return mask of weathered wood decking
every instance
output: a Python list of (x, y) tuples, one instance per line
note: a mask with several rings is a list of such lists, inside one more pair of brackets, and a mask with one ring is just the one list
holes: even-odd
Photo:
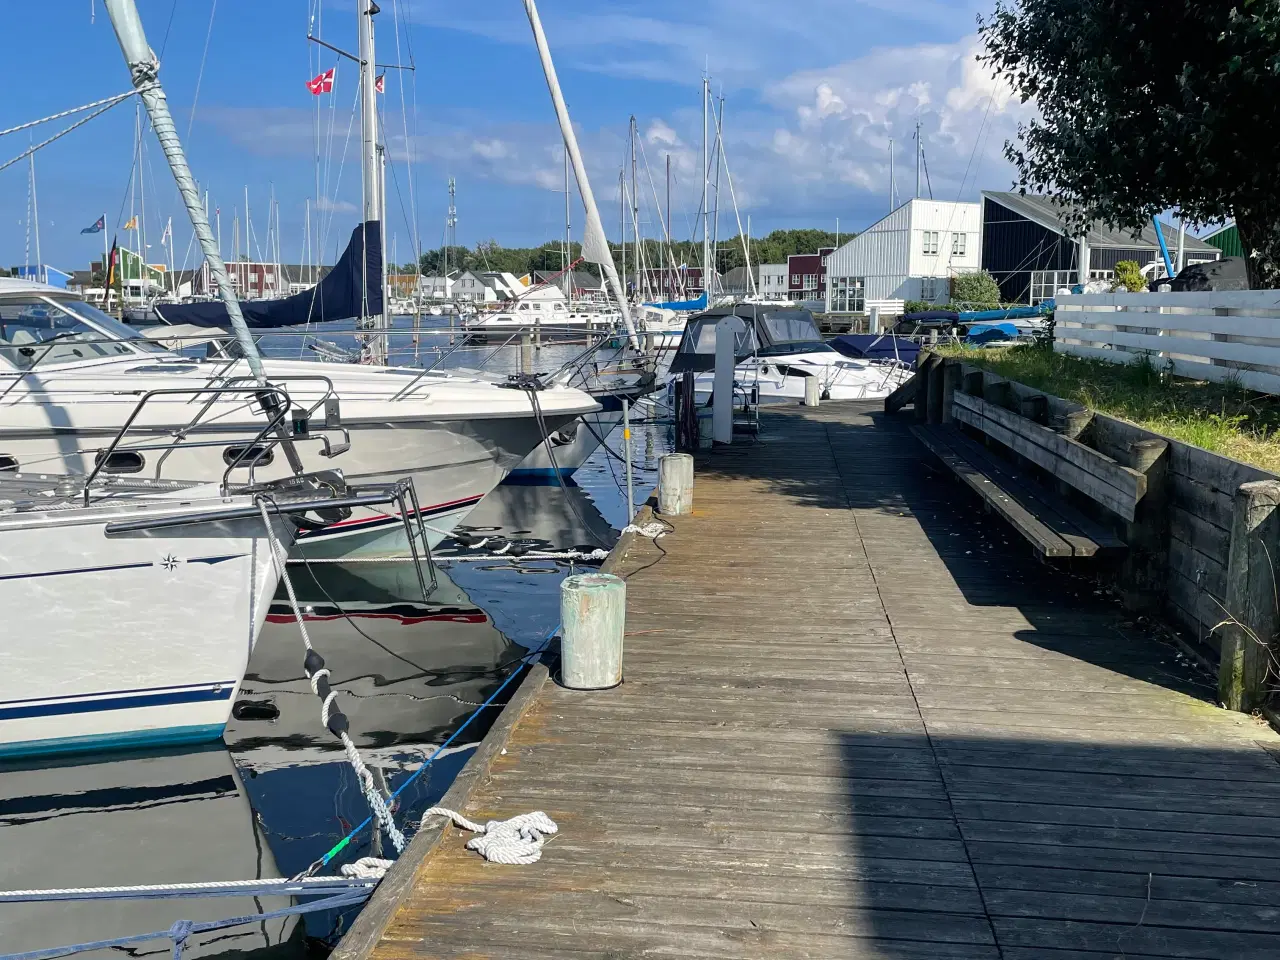
[(969, 491), (927, 461), (903, 423), (862, 405), (828, 404), (814, 410), (783, 408), (765, 415), (763, 441), (699, 460), (694, 512), (656, 547), (642, 540), (629, 550), (619, 571), (630, 578), (625, 684), (611, 691), (579, 694), (547, 682), (471, 794), (466, 813), (477, 820), (543, 808), (562, 828), (538, 865), (493, 866), (462, 850), (466, 836), (451, 832), (423, 864), (371, 954), (378, 958), (684, 957), (1086, 960), (1127, 957), (1276, 958), (1280, 952), (1280, 739), (1251, 718), (1212, 707), (1213, 682), (1180, 666), (1174, 650), (1143, 635), (1086, 584), (1059, 577), (1030, 558), (1019, 536), (982, 512)]

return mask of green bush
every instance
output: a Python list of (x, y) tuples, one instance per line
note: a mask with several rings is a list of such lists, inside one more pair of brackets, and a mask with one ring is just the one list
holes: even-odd
[(1140, 265), (1134, 261), (1119, 261), (1115, 267), (1115, 275), (1112, 287), (1113, 291), (1145, 292), (1147, 288), (1147, 279), (1142, 275)]
[(935, 309), (934, 305), (926, 301), (920, 300), (905, 300), (903, 310), (904, 314), (920, 312)]
[(951, 279), (951, 300), (967, 305), (971, 309), (984, 310), (997, 308), (1000, 303), (1000, 290), (998, 284), (989, 272), (982, 270), (974, 272), (960, 274)]

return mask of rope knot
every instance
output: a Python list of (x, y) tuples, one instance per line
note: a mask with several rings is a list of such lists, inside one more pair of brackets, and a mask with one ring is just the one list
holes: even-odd
[(547, 838), (558, 832), (558, 825), (540, 810), (516, 816), (504, 821), (490, 821), (483, 825), (471, 821), (459, 813), (442, 807), (433, 807), (424, 813), (424, 820), (431, 815), (446, 816), (461, 828), (477, 834), (466, 845), (466, 849), (476, 852), (490, 862), (517, 865), (530, 864), (538, 861)]
[(175, 960), (179, 960), (186, 945), (186, 940), (194, 930), (195, 923), (191, 920), (181, 919), (174, 922), (167, 933), (174, 945), (172, 956)]

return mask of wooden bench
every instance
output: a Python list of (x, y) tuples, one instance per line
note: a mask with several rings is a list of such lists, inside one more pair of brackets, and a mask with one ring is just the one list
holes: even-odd
[[(953, 360), (945, 362), (955, 367), (944, 372), (937, 357), (918, 382), (915, 400), (918, 419), (929, 420), (912, 428), (922, 443), (1046, 557), (1089, 557), (1125, 551), (1130, 545), (1121, 532), (1133, 532), (1139, 518), (1139, 505), (1149, 490), (1146, 472), (1124, 465), (1082, 442), (973, 393), (982, 388), (983, 378), (978, 372), (964, 373)], [(1008, 382), (991, 383), (988, 393), (1047, 414), (1046, 397), (1013, 397)], [(1160, 449), (1143, 450), (1144, 463), (1151, 465), (1164, 451)], [(1066, 495), (1067, 487), (1076, 492), (1086, 510), (1076, 507)], [(1038, 468), (1052, 478), (1054, 489), (1035, 478)], [(968, 393), (958, 387), (962, 381), (974, 388)], [(962, 425), (979, 438), (966, 435)]]

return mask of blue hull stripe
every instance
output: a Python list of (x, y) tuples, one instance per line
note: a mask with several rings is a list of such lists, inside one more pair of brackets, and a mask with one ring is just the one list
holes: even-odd
[(103, 712), (107, 711), (203, 702), (213, 702), (230, 699), (235, 683), (227, 682), (217, 688), (207, 685), (146, 691), (120, 691), (115, 693), (94, 695), (85, 699), (55, 702), (50, 698), (43, 701), (29, 701), (18, 705), (0, 706), (0, 720), (18, 719)]
[[(31, 573), (24, 573), (0, 575), (0, 581), (31, 579), (71, 575), (147, 568), (159, 566), (164, 566), (163, 562), (154, 561), (80, 568)], [(249, 554), (241, 554), (187, 559), (185, 563), (200, 563), (211, 565), (246, 556)]]
[(184, 726), (106, 734), (26, 741), (0, 745), (0, 759), (116, 749), (124, 749), (210, 742), (221, 738), (226, 726), (222, 724)]

